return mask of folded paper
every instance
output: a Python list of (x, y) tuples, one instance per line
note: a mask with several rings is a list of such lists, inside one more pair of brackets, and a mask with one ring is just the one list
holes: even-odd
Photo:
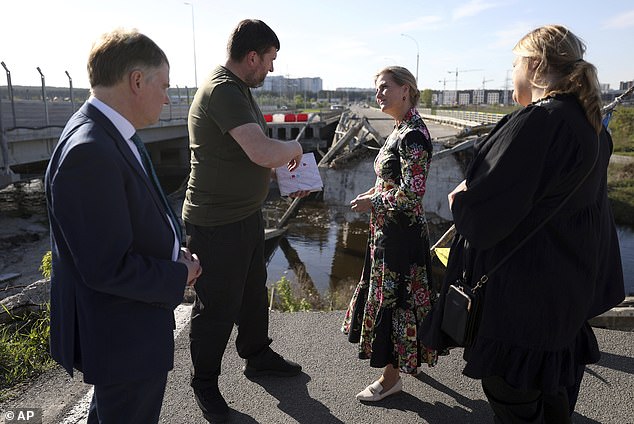
[(319, 170), (316, 163), (315, 158), (313, 153), (305, 153), (302, 157), (301, 162), (297, 168), (290, 172), (286, 166), (278, 167), (275, 171), (280, 193), (283, 197), (293, 193), (300, 191), (307, 191), (314, 192), (323, 190), (323, 184)]

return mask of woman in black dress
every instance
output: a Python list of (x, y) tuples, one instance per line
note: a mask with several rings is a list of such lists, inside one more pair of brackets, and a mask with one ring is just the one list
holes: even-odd
[[(533, 229), (546, 219), (579, 183), (583, 182), (561, 209), (493, 274), (486, 285), (478, 334), (471, 346), (465, 349), (465, 375), (480, 380), (498, 423), (568, 423), (574, 409), (585, 365), (599, 361), (599, 351), (596, 338), (587, 320), (618, 304), (625, 296), (618, 241), (606, 190), (607, 170), (613, 142), (602, 124), (600, 92), (595, 67), (583, 59), (585, 44), (563, 26), (543, 26), (522, 37), (513, 50), (516, 56), (513, 64), (514, 100), (525, 107), (503, 118), (486, 139), (476, 144), (474, 158), (463, 181), (448, 197), (458, 235), (452, 245), (443, 292), (465, 272), (466, 283), (471, 285), (488, 272)], [(439, 329), (443, 297), (424, 323), (422, 334), (424, 344), (438, 349), (452, 345)]]
[(403, 389), (400, 373), (415, 374), (422, 362), (433, 366), (437, 359), (436, 352), (423, 347), (417, 339), (417, 330), (431, 308), (431, 302), (436, 296), (431, 293), (431, 271), (428, 232), (423, 203), (432, 150), (430, 134), (416, 108), (420, 95), (414, 76), (405, 68), (394, 66), (380, 70), (375, 79), (377, 101), (382, 111), (395, 119), (395, 127), (375, 158), (374, 167), (377, 177), (375, 185), (367, 191), (358, 195), (351, 203), (353, 212), (371, 212), (368, 245), (364, 270), (347, 311), (342, 329), (352, 343), (359, 343), (359, 358), (370, 359), (370, 366), (384, 369), (381, 377), (355, 396), (361, 401), (377, 401)]

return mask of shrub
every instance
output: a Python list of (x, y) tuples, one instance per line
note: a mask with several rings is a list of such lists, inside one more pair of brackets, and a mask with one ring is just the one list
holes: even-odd
[(49, 354), (50, 313), (48, 304), (45, 309), (37, 312), (32, 312), (22, 317), (11, 316), (12, 321), (0, 327), (0, 399), (6, 397), (8, 389), (19, 383), (39, 374), (53, 366), (54, 362)]
[(293, 294), (290, 282), (285, 276), (282, 276), (280, 281), (276, 282), (274, 286), (279, 299), (279, 307), (281, 311), (286, 312), (308, 311), (311, 310), (311, 305), (305, 298), (297, 299)]
[(40, 267), (39, 268), (44, 278), (50, 278), (51, 274), (52, 264), (52, 258), (51, 251), (47, 251), (42, 258)]
[(626, 225), (634, 227), (634, 163), (618, 164), (620, 163), (612, 163), (608, 168), (608, 194), (613, 210), (616, 223), (622, 225)]
[(630, 107), (618, 106), (615, 110), (609, 124), (614, 144), (614, 151), (620, 153), (627, 153), (634, 154), (634, 107)]

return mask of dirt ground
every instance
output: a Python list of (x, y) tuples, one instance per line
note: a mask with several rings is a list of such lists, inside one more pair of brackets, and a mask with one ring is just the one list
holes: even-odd
[(14, 294), (25, 286), (43, 278), (39, 269), (42, 257), (46, 251), (50, 250), (50, 244), (48, 222), (46, 215), (44, 195), (41, 180), (35, 180), (30, 182), (8, 187), (0, 191), (0, 281), (8, 274), (17, 273), (21, 276), (0, 283), (0, 299)]
[(43, 278), (39, 269), (42, 257), (50, 248), (48, 224), (44, 216), (33, 216), (29, 218), (23, 218), (9, 217), (0, 213), (0, 280), (4, 274), (21, 273), (19, 277), (0, 283), (0, 299), (14, 294), (26, 286)]

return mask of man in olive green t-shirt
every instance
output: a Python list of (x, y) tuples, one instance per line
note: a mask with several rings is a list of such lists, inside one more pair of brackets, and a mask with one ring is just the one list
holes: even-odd
[(283, 142), (265, 136), (266, 124), (259, 108), (251, 95), (250, 88), (261, 86), (268, 72), (273, 72), (273, 64), (280, 46), (277, 36), (264, 22), (257, 20), (243, 20), (234, 30), (228, 44), (228, 58), (225, 65), (217, 67), (198, 90), (190, 109), (188, 121), (191, 156), (191, 170), (183, 210), (190, 250), (198, 255), (204, 271), (197, 281), (196, 288), (197, 297), (192, 311), (190, 346), (193, 365), (191, 382), (197, 402), (207, 420), (215, 422), (228, 418), (229, 409), (218, 388), (221, 360), (234, 324), (239, 324), (236, 345), (239, 355), (247, 361), (243, 373), (249, 378), (265, 375), (292, 376), (301, 373), (301, 366), (280, 356), (269, 347), (271, 340), (268, 336), (268, 305), (264, 251), (264, 225), (261, 208), (268, 192), (272, 169), (287, 164), (291, 170), (297, 166), (303, 153), (301, 145), (297, 141)]

